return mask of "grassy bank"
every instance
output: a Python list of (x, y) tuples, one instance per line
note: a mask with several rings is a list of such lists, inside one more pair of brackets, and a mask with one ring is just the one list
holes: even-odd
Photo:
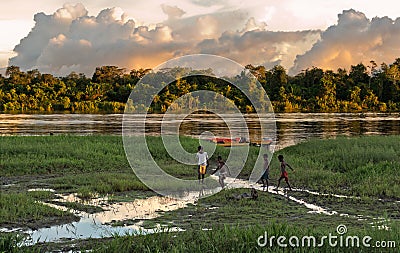
[[(145, 190), (146, 188), (134, 175), (126, 159), (121, 137), (117, 136), (45, 136), (41, 137), (1, 137), (0, 148), (0, 175), (4, 184), (19, 175), (22, 181), (25, 175), (28, 179), (36, 178), (45, 178), (51, 186), (61, 189), (75, 191), (83, 187), (82, 191), (89, 190), (101, 193), (119, 192), (133, 190)], [(277, 154), (283, 154), (286, 161), (296, 169), (295, 173), (289, 173), (295, 186), (319, 191), (336, 193), (340, 192), (352, 195), (359, 195), (389, 197), (400, 197), (400, 149), (398, 145), (400, 141), (400, 136), (368, 136), (370, 137), (350, 138), (342, 137), (332, 140), (312, 140), (284, 149), (274, 154), (271, 165), (271, 176), (276, 179), (279, 175), (279, 164), (276, 158)], [(148, 137), (148, 144), (155, 160), (164, 170), (175, 176), (186, 179), (196, 177), (195, 167), (179, 164), (170, 157), (163, 146), (160, 137)], [(249, 159), (241, 174), (242, 179), (250, 174), (259, 148), (251, 147), (249, 155)], [(198, 144), (198, 140), (182, 137), (182, 147), (195, 153)], [(229, 148), (217, 147), (215, 154), (219, 154), (226, 158), (229, 153)]]
[[(79, 247), (93, 249), (97, 252), (178, 252), (183, 251), (200, 252), (259, 251), (284, 252), (279, 247), (269, 248), (261, 248), (256, 245), (258, 237), (266, 231), (272, 235), (324, 235), (335, 232), (337, 225), (344, 224), (356, 235), (372, 234), (374, 239), (394, 239), (400, 243), (399, 226), (399, 202), (392, 201), (400, 196), (400, 147), (400, 136), (372, 136), (356, 138), (341, 137), (330, 140), (311, 140), (279, 151), (274, 154), (271, 165), (271, 184), (275, 186), (279, 173), (277, 155), (283, 154), (286, 161), (296, 169), (295, 173), (289, 172), (289, 177), (294, 187), (314, 190), (320, 192), (350, 195), (358, 198), (341, 198), (313, 195), (306, 192), (290, 192), (291, 196), (322, 206), (329, 210), (350, 215), (349, 216), (313, 214), (305, 207), (278, 195), (262, 192), (256, 201), (246, 199), (238, 201), (229, 200), (231, 196), (250, 191), (246, 189), (225, 190), (213, 196), (199, 200), (197, 204), (171, 212), (164, 213), (160, 218), (143, 222), (146, 227), (153, 227), (156, 223), (167, 224), (184, 228), (186, 232), (138, 236), (117, 237), (113, 240), (83, 242)], [(0, 228), (12, 224), (16, 226), (38, 227), (42, 225), (69, 222), (73, 217), (68, 214), (37, 203), (38, 200), (48, 200), (54, 197), (52, 192), (26, 192), (31, 188), (52, 188), (59, 192), (76, 192), (82, 197), (89, 197), (94, 194), (113, 194), (114, 199), (132, 200), (142, 193), (147, 196), (154, 194), (136, 178), (126, 159), (121, 137), (117, 136), (45, 136), (41, 137), (0, 137), (0, 175), (2, 184), (15, 184), (3, 187), (0, 202)], [(184, 178), (197, 178), (195, 167), (182, 165), (176, 162), (167, 154), (158, 137), (148, 137), (148, 143), (154, 158), (168, 173)], [(249, 160), (239, 177), (245, 178), (250, 174), (258, 149), (254, 146), (250, 150)], [(373, 229), (369, 223), (374, 223), (377, 217), (390, 218), (388, 224), (391, 228), (390, 232)], [(182, 146), (189, 151), (195, 152), (199, 141), (183, 137)], [(1, 235), (0, 253), (19, 239)], [(217, 147), (215, 154), (227, 157), (230, 148)], [(48, 246), (44, 245), (23, 250), (42, 251)], [(347, 249), (339, 248), (328, 252), (346, 252)], [(328, 251), (328, 248), (318, 248), (319, 252)], [(303, 248), (300, 252), (309, 252), (310, 248)], [(86, 206), (79, 206), (79, 210), (86, 210)], [(362, 215), (362, 219), (357, 219), (358, 215)], [(202, 231), (206, 228), (212, 231)], [(128, 223), (137, 221), (123, 221)]]
[(54, 174), (61, 175), (66, 175), (79, 173), (98, 172), (117, 171), (130, 172), (129, 165), (126, 160), (121, 138), (116, 136), (89, 136), (85, 137), (75, 136), (8, 136), (6, 137), (1, 137), (0, 147), (1, 155), (0, 165), (1, 171), (1, 176), (12, 176), (31, 175), (29, 176)]
[[(121, 136), (2, 136), (0, 139), (0, 175), (4, 177), (21, 176), (25, 175), (32, 176), (55, 175), (59, 176), (77, 174), (77, 173), (106, 172), (132, 173), (132, 171), (126, 157)], [(154, 159), (164, 170), (173, 175), (186, 178), (192, 177), (194, 166), (190, 167), (181, 165), (169, 156), (162, 143), (162, 138), (149, 136), (147, 139), (147, 144)], [(199, 141), (191, 138), (181, 136), (180, 141), (185, 150), (193, 153), (197, 152), (197, 148)], [(222, 147), (217, 147), (216, 153), (226, 156), (230, 150)], [(217, 161), (214, 156), (212, 160)]]
[[(38, 221), (42, 224), (53, 224), (55, 217), (62, 215), (70, 215), (35, 202), (39, 200), (48, 200), (55, 196), (50, 196), (39, 198), (38, 193), (32, 197), (33, 192), (28, 193), (27, 189), (38, 188), (50, 188), (59, 193), (76, 193), (83, 198), (89, 198), (96, 195), (114, 194), (113, 199), (127, 198), (127, 200), (133, 200), (138, 195), (150, 195), (146, 193), (132, 194), (132, 192), (150, 192), (148, 188), (135, 176), (126, 158), (121, 136), (9, 136), (0, 138), (0, 180), (2, 187), (2, 197), (0, 203), (0, 224), (6, 225), (10, 223), (20, 225), (24, 227), (36, 227)], [(157, 163), (167, 172), (177, 177), (184, 178), (197, 178), (196, 166), (184, 166), (173, 160), (164, 149), (160, 138), (154, 137), (148, 137), (148, 145)], [(199, 145), (198, 141), (182, 136), (182, 144), (186, 150), (195, 151)], [(230, 151), (219, 146), (217, 150), (218, 154), (225, 154)]]
[[(82, 196), (89, 196), (93, 194), (115, 194), (133, 191), (148, 191), (147, 187), (136, 178), (126, 159), (121, 136), (37, 136), (25, 137), (15, 136), (13, 137), (1, 137), (0, 148), (0, 173), (2, 184), (16, 183), (14, 187), (2, 188), (3, 194), (10, 193), (26, 194), (26, 189), (38, 187), (52, 188), (59, 192), (77, 192)], [(387, 198), (396, 198), (400, 196), (400, 151), (398, 145), (400, 141), (400, 136), (369, 136), (371, 137), (350, 138), (342, 137), (332, 140), (313, 140), (283, 149), (274, 155), (271, 165), (271, 179), (279, 178), (279, 165), (276, 158), (277, 154), (283, 154), (287, 162), (297, 170), (294, 174), (289, 171), (292, 184), (296, 187), (331, 193), (343, 193), (348, 195)], [(196, 178), (196, 169), (192, 166), (186, 166), (178, 163), (169, 156), (158, 137), (148, 137), (148, 144), (154, 158), (161, 167), (171, 174), (183, 178)], [(240, 176), (244, 178), (250, 174), (258, 151), (257, 147), (251, 147), (248, 161)], [(187, 150), (195, 152), (199, 141), (185, 137), (181, 137), (182, 146)], [(217, 147), (215, 154), (227, 157), (230, 148)], [(274, 185), (276, 180), (271, 180)]]
[[(289, 173), (296, 187), (306, 188), (329, 193), (340, 193), (357, 196), (372, 196), (384, 198), (400, 198), (400, 136), (364, 136), (366, 137), (352, 138), (342, 137), (332, 140), (310, 140), (304, 143), (286, 148), (278, 153), (284, 155), (287, 162), (295, 168), (296, 173)], [(278, 164), (275, 153), (273, 161), (271, 166), (277, 170)]]

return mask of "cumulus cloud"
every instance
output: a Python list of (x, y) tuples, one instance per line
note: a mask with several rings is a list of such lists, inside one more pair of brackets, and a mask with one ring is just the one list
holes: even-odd
[(202, 53), (214, 54), (224, 56), (232, 59), (242, 64), (260, 64), (266, 66), (267, 68), (271, 68), (275, 65), (279, 64), (287, 67), (292, 65), (296, 55), (303, 52), (319, 38), (319, 33), (313, 31), (291, 32), (274, 32), (262, 30), (252, 30), (243, 34), (232, 32), (225, 32), (222, 36), (217, 39), (209, 40), (205, 40), (198, 44), (196, 49)]
[(393, 62), (395, 58), (400, 57), (400, 18), (393, 20), (387, 17), (376, 17), (371, 20), (366, 17), (363, 13), (350, 9), (338, 15), (338, 21), (336, 25), (330, 26), (327, 30), (323, 32), (319, 41), (313, 45), (311, 49), (305, 53), (296, 57), (295, 64), (291, 70), (291, 73), (297, 73), (302, 70), (313, 66), (335, 70), (339, 67), (349, 69), (350, 66), (362, 62), (366, 65), (370, 60), (374, 60), (378, 63), (384, 62), (389, 63)]
[(185, 12), (176, 6), (161, 5), (161, 9), (169, 16), (164, 22), (150, 26), (139, 25), (133, 20), (126, 17), (120, 8), (111, 8), (103, 10), (96, 16), (89, 16), (85, 7), (81, 4), (73, 5), (67, 4), (51, 15), (41, 13), (35, 14), (35, 25), (29, 34), (14, 49), (17, 55), (9, 60), (9, 65), (16, 65), (25, 70), (34, 68), (57, 75), (66, 75), (73, 71), (91, 75), (97, 66), (108, 65), (114, 65), (128, 69), (144, 67), (152, 68), (169, 59), (187, 54), (202, 53), (221, 55), (237, 61), (242, 64), (263, 64), (267, 67), (271, 67), (276, 64), (281, 64), (288, 68), (293, 65), (296, 55), (305, 53), (320, 37), (320, 31), (278, 32), (268, 31), (266, 23), (257, 23), (255, 19), (249, 18), (246, 13), (239, 10), (202, 15), (183, 18)]

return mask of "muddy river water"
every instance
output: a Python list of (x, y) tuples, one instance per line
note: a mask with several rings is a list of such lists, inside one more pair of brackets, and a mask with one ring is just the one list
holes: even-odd
[[(389, 114), (385, 113), (283, 113), (274, 115), (276, 128), (277, 149), (296, 144), (309, 138), (328, 138), (340, 135), (354, 136), (361, 135), (381, 135), (400, 134), (400, 113)], [(37, 114), (30, 115), (18, 114), (0, 114), (0, 135), (38, 135), (61, 134), (86, 135), (122, 135), (122, 128), (123, 114)], [(191, 114), (180, 123), (179, 134), (197, 137), (207, 130), (217, 136), (227, 137), (230, 133), (227, 124), (233, 126), (238, 136), (247, 131), (246, 129), (241, 129), (238, 120), (238, 115), (228, 114), (218, 117), (214, 115)], [(152, 114), (146, 116), (146, 125), (144, 132), (148, 135), (159, 135), (161, 123), (167, 125), (173, 122), (166, 122), (162, 115)], [(255, 115), (244, 115), (250, 136), (260, 134), (260, 124)], [(145, 115), (134, 115), (127, 119), (131, 127), (130, 131), (134, 134), (143, 134), (143, 129), (134, 127), (139, 123), (144, 121)], [(271, 120), (264, 121), (261, 115), (261, 124), (268, 124)]]

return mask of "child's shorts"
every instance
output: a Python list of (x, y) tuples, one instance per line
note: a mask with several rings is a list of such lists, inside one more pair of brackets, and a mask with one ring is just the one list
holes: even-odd
[(199, 165), (199, 173), (204, 175), (205, 173), (206, 175), (206, 170), (207, 166), (205, 165)]
[(219, 179), (223, 179), (222, 180), (226, 179), (227, 175), (226, 177), (226, 173), (219, 173)]
[(269, 180), (269, 173), (268, 172), (264, 172), (264, 173), (261, 178), (262, 179)]

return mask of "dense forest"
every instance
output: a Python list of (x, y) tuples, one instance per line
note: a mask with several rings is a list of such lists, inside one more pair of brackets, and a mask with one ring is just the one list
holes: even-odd
[[(64, 77), (56, 77), (50, 74), (41, 73), (37, 70), (22, 71), (16, 66), (9, 66), (6, 71), (5, 76), (0, 75), (0, 112), (7, 113), (63, 112), (88, 113), (120, 113), (124, 111), (125, 105), (132, 90), (140, 79), (144, 76), (156, 82), (163, 75), (173, 76), (175, 81), (162, 90), (154, 99), (149, 111), (153, 113), (163, 113), (175, 99), (189, 92), (204, 89), (217, 92), (232, 100), (239, 109), (244, 112), (252, 112), (252, 106), (244, 94), (228, 82), (212, 77), (212, 70), (206, 70), (195, 73), (191, 73), (191, 69), (165, 69), (156, 73), (149, 69), (141, 69), (128, 71), (114, 66), (106, 66), (98, 67), (91, 78), (82, 74), (72, 73)], [(315, 67), (305, 70), (294, 76), (289, 76), (284, 68), (278, 65), (269, 70), (262, 66), (247, 65), (241, 75), (229, 79), (234, 81), (248, 77), (249, 71), (255, 76), (267, 93), (276, 112), (391, 112), (400, 110), (400, 57), (389, 65), (383, 63), (379, 66), (373, 61), (367, 66), (361, 63), (350, 67), (350, 71), (339, 68), (336, 72)], [(182, 78), (185, 74), (191, 74), (190, 77)]]

